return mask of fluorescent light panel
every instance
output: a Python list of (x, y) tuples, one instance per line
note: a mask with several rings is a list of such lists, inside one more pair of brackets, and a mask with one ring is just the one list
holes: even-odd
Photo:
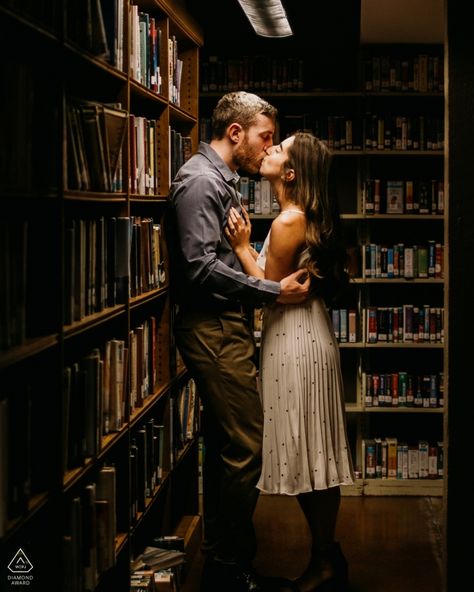
[(238, 1), (257, 35), (265, 37), (287, 37), (293, 35), (293, 32), (287, 18), (285, 10), (282, 4), (281, 0), (238, 0)]

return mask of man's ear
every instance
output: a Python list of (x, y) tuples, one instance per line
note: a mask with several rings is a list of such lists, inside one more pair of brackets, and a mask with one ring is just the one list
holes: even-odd
[(230, 140), (235, 143), (238, 143), (242, 137), (243, 129), (241, 125), (237, 123), (233, 123), (227, 128), (227, 132)]

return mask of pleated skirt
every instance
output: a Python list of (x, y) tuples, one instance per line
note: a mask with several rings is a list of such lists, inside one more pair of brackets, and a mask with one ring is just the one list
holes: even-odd
[(322, 300), (316, 299), (301, 305), (272, 305), (264, 308), (261, 355), (260, 362), (260, 384), (264, 415), (263, 462), (261, 477), (257, 486), (263, 492), (292, 495), (353, 483), (353, 468), (347, 434), (344, 397), (339, 350), (327, 309)]

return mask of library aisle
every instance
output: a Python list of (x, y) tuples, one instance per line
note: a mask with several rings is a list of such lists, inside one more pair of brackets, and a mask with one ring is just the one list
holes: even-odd
[[(349, 592), (441, 592), (441, 497), (392, 497), (389, 504), (384, 497), (359, 496), (342, 498), (338, 527), (338, 537), (349, 563), (350, 583)], [(259, 544), (255, 565), (261, 574), (280, 575), (292, 578), (297, 577), (304, 568), (308, 559), (309, 534), (297, 500), (291, 497), (261, 495), (254, 515)], [(190, 569), (183, 592), (199, 592), (199, 581), (202, 562), (199, 553)]]

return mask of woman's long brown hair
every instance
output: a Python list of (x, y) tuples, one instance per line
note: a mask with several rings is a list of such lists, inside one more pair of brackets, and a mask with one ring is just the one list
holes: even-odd
[(338, 214), (336, 200), (331, 198), (329, 191), (329, 174), (331, 163), (331, 153), (326, 144), (310, 133), (297, 131), (294, 135), (294, 141), (288, 150), (289, 157), (284, 166), (284, 170), (293, 169), (295, 173), (295, 179), (286, 183), (287, 195), (293, 202), (304, 210), (306, 217), (306, 248), (302, 254), (301, 262), (313, 277), (316, 290), (329, 304), (347, 283), (346, 262), (346, 252), (342, 243), (340, 219)]

